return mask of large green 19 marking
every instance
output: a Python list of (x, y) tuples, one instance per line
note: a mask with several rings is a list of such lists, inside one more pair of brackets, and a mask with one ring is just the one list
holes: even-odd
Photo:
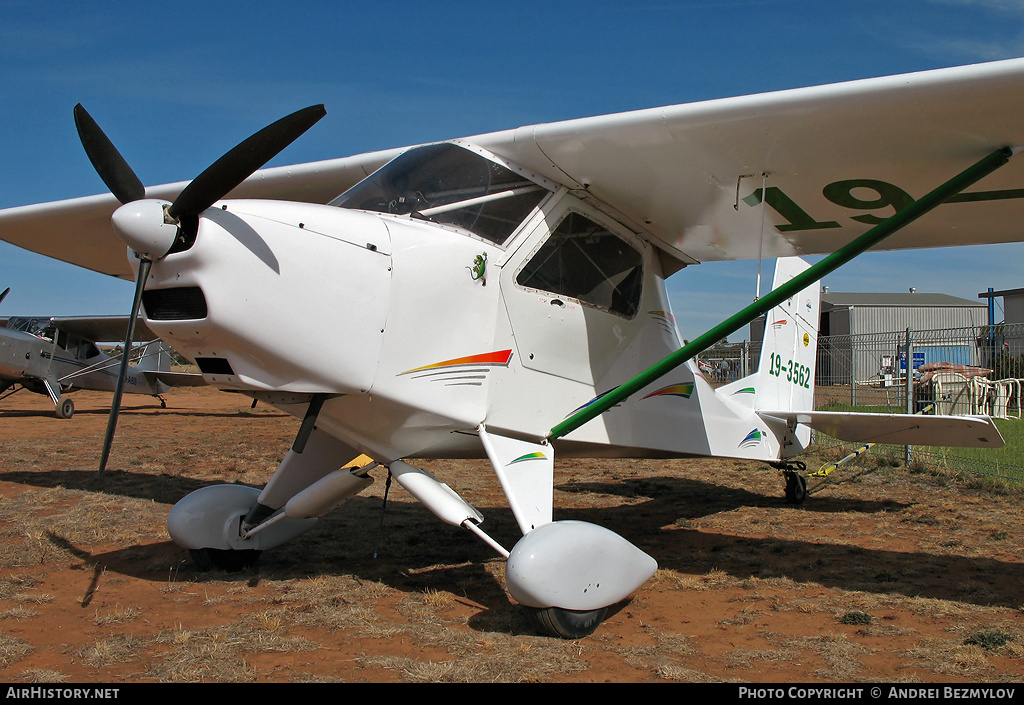
[[(890, 208), (897, 212), (914, 202), (913, 197), (899, 187), (884, 181), (872, 179), (848, 179), (826, 185), (822, 192), (826, 199), (837, 206), (857, 210), (876, 210)], [(769, 187), (765, 189), (758, 188), (742, 200), (750, 206), (757, 206), (763, 201), (789, 222), (776, 226), (780, 232), (826, 229), (843, 227), (838, 221), (818, 221), (778, 187)], [(1013, 199), (1024, 198), (1024, 189), (1001, 190), (959, 194), (949, 199), (949, 203)], [(850, 216), (853, 220), (870, 225), (875, 225), (883, 221), (885, 217), (873, 214)], [(876, 196), (863, 198), (853, 194), (855, 189), (864, 189), (875, 192)]]
[(742, 200), (749, 205), (756, 206), (762, 202), (762, 190), (764, 194), (764, 202), (789, 221), (789, 223), (776, 226), (780, 232), (834, 228), (842, 227), (839, 223), (834, 221), (817, 221), (799, 206), (788, 196), (777, 187), (769, 187), (765, 189), (757, 189), (751, 194)]
[(770, 361), (768, 372), (773, 376), (781, 378), (785, 376), (786, 381), (806, 389), (810, 389), (811, 371), (809, 367), (793, 360), (788, 360), (784, 361), (783, 358), (775, 353), (771, 353)]

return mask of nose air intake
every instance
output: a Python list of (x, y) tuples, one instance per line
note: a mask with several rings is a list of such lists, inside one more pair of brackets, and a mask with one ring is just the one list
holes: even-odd
[(143, 306), (149, 320), (167, 321), (190, 320), (201, 320), (207, 317), (208, 310), (204, 292), (198, 287), (180, 287), (174, 288), (148, 290), (143, 293)]

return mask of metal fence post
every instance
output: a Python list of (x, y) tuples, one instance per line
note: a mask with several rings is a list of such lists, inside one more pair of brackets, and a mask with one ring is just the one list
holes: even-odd
[[(906, 353), (906, 414), (913, 414), (913, 353), (911, 335), (911, 328), (907, 326), (905, 347)], [(912, 446), (906, 444), (904, 456), (905, 465), (909, 466), (911, 462), (912, 452)]]
[(850, 354), (849, 367), (850, 373), (851, 395), (850, 401), (851, 407), (855, 410), (857, 402), (857, 398), (856, 387), (857, 383), (856, 376), (856, 341), (852, 335), (850, 337)]

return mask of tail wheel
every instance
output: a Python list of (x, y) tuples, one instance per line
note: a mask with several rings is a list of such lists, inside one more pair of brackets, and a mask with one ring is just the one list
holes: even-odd
[(807, 493), (807, 482), (805, 477), (800, 473), (793, 471), (786, 471), (786, 482), (785, 495), (787, 503), (800, 505), (806, 499)]
[(204, 548), (202, 549), (190, 549), (189, 553), (193, 561), (199, 569), (204, 571), (217, 570), (229, 572), (238, 572), (253, 567), (258, 561), (262, 551), (253, 549), (234, 550), (222, 549)]
[(547, 608), (528, 608), (528, 613), (534, 626), (544, 635), (568, 639), (580, 639), (592, 634), (603, 621), (607, 613), (607, 608), (587, 611), (576, 611), (553, 607)]

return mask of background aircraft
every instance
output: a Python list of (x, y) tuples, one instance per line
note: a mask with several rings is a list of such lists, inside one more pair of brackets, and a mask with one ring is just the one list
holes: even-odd
[[(60, 317), (0, 317), (0, 399), (6, 398), (20, 387), (52, 398), (58, 418), (69, 419), (74, 413), (74, 402), (67, 394), (76, 389), (114, 391), (117, 385), (120, 356), (110, 356), (101, 351), (95, 343), (124, 340), (129, 318), (122, 316), (64, 316)], [(205, 384), (201, 375), (171, 372), (171, 349), (151, 332), (142, 320), (136, 322), (136, 330), (143, 340), (154, 341), (135, 350), (136, 365), (128, 367), (124, 389), (127, 393), (146, 394), (159, 398), (173, 386)]]
[[(74, 110), (81, 142), (112, 194), (0, 211), (0, 238), (55, 258), (137, 281), (132, 317), (140, 310), (153, 332), (196, 361), (208, 383), (267, 401), (301, 419), (293, 446), (263, 490), (230, 485), (204, 488), (177, 503), (167, 521), (172, 539), (207, 564), (238, 567), (315, 525), (315, 520), (369, 485), (373, 471), (386, 472), (445, 521), (466, 528), (507, 560), (507, 587), (547, 634), (583, 636), (654, 572), (657, 562), (626, 539), (593, 524), (553, 519), (554, 455), (617, 457), (722, 456), (763, 460), (786, 472), (788, 498), (801, 500), (800, 478), (792, 464), (817, 429), (847, 440), (998, 447), (1003, 442), (989, 419), (815, 412), (813, 396), (819, 278), (869, 249), (1021, 241), (1022, 163), (1011, 159), (1024, 140), (1024, 61), (1013, 61), (554, 123), (302, 165), (256, 171), (326, 114), (322, 105), (298, 111), (247, 139), (189, 182), (146, 188), (83, 107)], [(704, 261), (776, 258), (774, 282), (755, 303), (683, 346), (675, 329), (664, 280)], [(414, 465), (419, 457), (489, 458), (524, 536), (509, 550), (482, 530), (483, 516), (446, 483)], [(716, 389), (704, 378), (693, 359), (711, 344), (765, 313), (771, 321), (756, 374)], [(375, 462), (351, 470), (345, 463), (362, 453)], [(827, 255), (811, 266), (801, 256)]]

